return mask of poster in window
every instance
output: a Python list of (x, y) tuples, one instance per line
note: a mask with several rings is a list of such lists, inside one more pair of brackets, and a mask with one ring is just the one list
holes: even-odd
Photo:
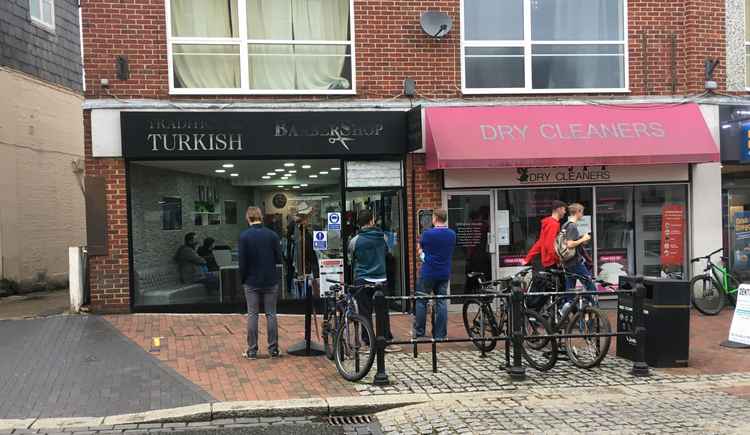
[(750, 211), (743, 211), (734, 213), (734, 225), (735, 229), (734, 234), (734, 250), (733, 254), (734, 258), (734, 270), (745, 271), (750, 270)]
[(684, 240), (685, 236), (684, 229), (684, 206), (676, 204), (667, 204), (662, 209), (661, 222), (662, 220), (661, 243), (661, 262), (662, 266), (681, 266), (684, 261)]
[(161, 212), (161, 222), (162, 230), (178, 230), (182, 228), (182, 203), (181, 198), (171, 197), (163, 197), (159, 203)]
[(237, 203), (234, 201), (224, 201), (224, 205), (225, 221), (226, 224), (230, 224), (232, 225), (237, 224)]

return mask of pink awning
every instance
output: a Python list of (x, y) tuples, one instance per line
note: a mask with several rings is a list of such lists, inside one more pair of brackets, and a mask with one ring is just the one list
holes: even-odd
[(426, 156), (428, 169), (571, 166), (598, 165), (685, 164), (720, 161), (719, 150), (708, 129), (697, 103), (677, 105), (630, 105), (624, 106), (588, 105), (474, 107), (431, 107), (425, 109)]

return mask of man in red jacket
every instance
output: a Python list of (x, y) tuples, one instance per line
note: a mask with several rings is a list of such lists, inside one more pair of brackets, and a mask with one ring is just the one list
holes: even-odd
[(555, 248), (555, 239), (560, 230), (560, 222), (565, 214), (567, 205), (563, 202), (556, 200), (552, 204), (552, 210), (551, 215), (542, 220), (540, 234), (537, 240), (531, 248), (524, 260), (524, 264), (528, 264), (532, 262), (537, 255), (541, 254), (541, 263), (544, 268), (548, 268), (556, 265), (559, 261)]

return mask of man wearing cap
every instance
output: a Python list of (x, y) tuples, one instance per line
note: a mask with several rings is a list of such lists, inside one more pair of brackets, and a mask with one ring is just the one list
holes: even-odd
[(563, 201), (554, 200), (552, 203), (552, 210), (550, 215), (542, 220), (540, 233), (538, 239), (531, 248), (524, 260), (524, 264), (530, 264), (537, 255), (541, 255), (541, 263), (544, 268), (549, 268), (555, 266), (559, 262), (559, 258), (555, 248), (555, 240), (560, 230), (560, 222), (565, 214), (567, 206)]

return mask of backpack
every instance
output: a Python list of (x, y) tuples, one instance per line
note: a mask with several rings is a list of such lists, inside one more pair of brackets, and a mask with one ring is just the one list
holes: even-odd
[(555, 242), (555, 250), (561, 262), (565, 263), (574, 258), (576, 254), (576, 248), (569, 248), (566, 243), (566, 229), (570, 222), (566, 222), (561, 229), (561, 230), (556, 237)]

